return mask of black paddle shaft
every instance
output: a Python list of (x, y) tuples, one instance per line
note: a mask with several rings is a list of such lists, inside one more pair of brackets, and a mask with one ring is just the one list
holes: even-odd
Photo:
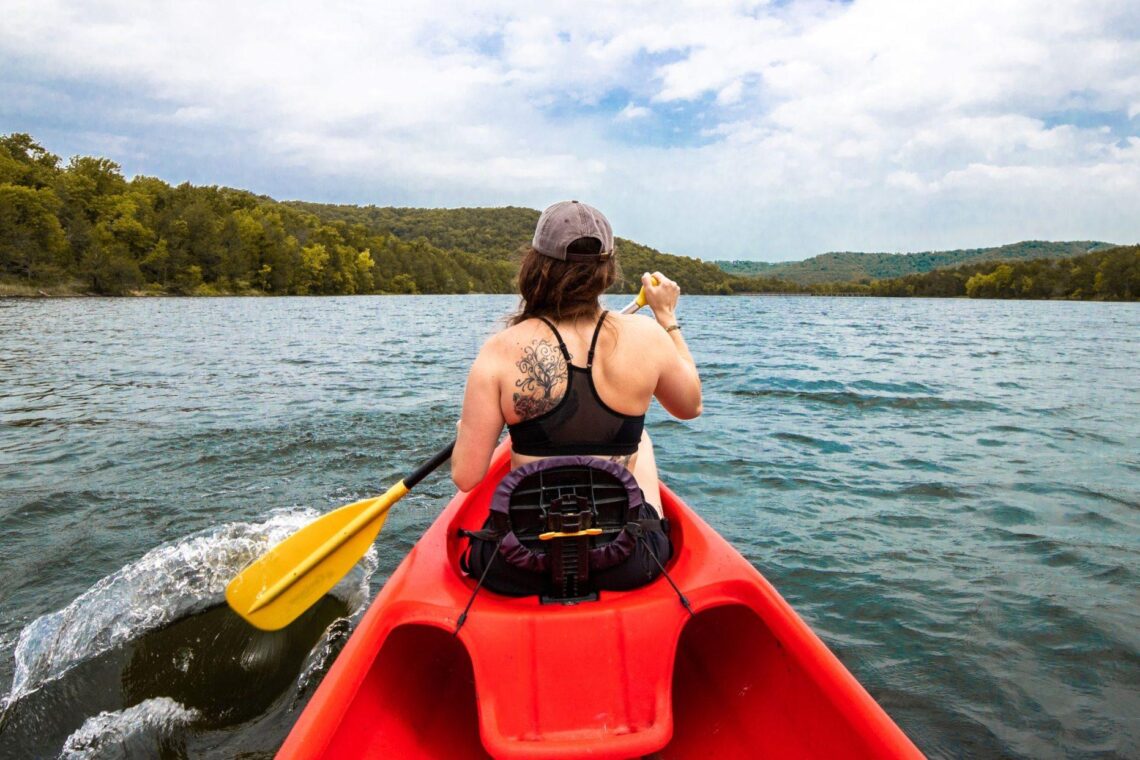
[(419, 483), (425, 477), (451, 458), (455, 444), (454, 440), (422, 464), (402, 481), (405, 487), (409, 490)]

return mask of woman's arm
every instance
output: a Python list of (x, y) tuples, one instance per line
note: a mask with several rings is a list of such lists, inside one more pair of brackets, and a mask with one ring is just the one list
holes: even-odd
[(453, 482), (462, 491), (469, 491), (479, 483), (487, 472), (491, 458), (505, 423), (501, 410), (499, 384), (494, 370), (493, 351), (488, 340), (474, 362), (468, 376), (459, 428), (455, 447), (451, 461)]
[[(695, 362), (679, 329), (673, 329), (656, 336), (657, 351), (665, 357), (654, 394), (666, 410), (680, 419), (693, 419), (702, 413), (701, 381)], [(680, 293), (680, 287), (658, 271), (651, 276), (648, 272), (642, 278), (648, 304), (653, 310), (654, 318), (663, 330), (677, 324), (676, 308)]]

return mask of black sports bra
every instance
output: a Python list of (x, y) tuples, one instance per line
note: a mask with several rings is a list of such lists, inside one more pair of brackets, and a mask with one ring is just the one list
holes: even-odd
[(637, 451), (643, 430), (645, 415), (630, 416), (621, 414), (608, 407), (599, 396), (592, 377), (592, 366), (597, 340), (607, 312), (603, 311), (597, 323), (589, 349), (587, 366), (583, 368), (571, 364), (569, 351), (554, 324), (545, 318), (539, 317), (553, 332), (567, 365), (568, 373), (565, 394), (554, 408), (538, 416), (508, 426), (514, 452), (529, 456), (588, 455), (630, 455)]

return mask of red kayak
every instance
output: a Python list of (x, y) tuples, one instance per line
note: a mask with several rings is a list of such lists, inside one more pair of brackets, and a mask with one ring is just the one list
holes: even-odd
[(692, 615), (664, 576), (632, 592), (602, 592), (600, 600), (573, 605), (541, 604), (537, 597), (508, 598), (480, 589), (464, 625), (454, 633), (476, 584), (458, 569), (465, 543), (458, 531), (482, 526), (493, 491), (510, 466), (507, 447), (498, 451), (487, 477), (472, 493), (458, 493), (389, 579), (320, 685), (279, 752), (278, 758), (624, 758), (648, 756), (667, 758), (921, 758), (918, 749), (756, 569), (665, 486), (661, 489), (663, 508), (670, 522), (674, 553), (666, 570), (691, 604)]

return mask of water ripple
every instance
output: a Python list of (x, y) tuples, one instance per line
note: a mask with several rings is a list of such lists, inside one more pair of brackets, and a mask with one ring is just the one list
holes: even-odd
[(861, 409), (909, 409), (923, 411), (985, 411), (999, 408), (995, 404), (985, 401), (962, 399), (950, 399), (934, 396), (907, 397), (903, 396), (887, 396), (859, 393), (852, 391), (817, 391), (778, 389), (745, 389), (728, 390), (731, 395), (750, 397), (797, 400), (811, 403), (854, 407)]
[[(686, 335), (702, 368), (707, 403), (701, 419), (679, 423), (654, 406), (647, 421), (666, 480), (765, 573), (926, 753), (933, 757), (1056, 757), (1135, 756), (1140, 743), (1140, 613), (1135, 594), (1140, 543), (1140, 310), (1131, 304), (798, 298), (684, 298)], [(302, 299), (149, 299), (0, 302), (0, 627), (0, 682), (12, 681), (11, 698), (41, 682), (46, 713), (65, 713), (54, 747), (99, 748), (120, 738), (191, 755), (271, 754), (346, 634), (348, 623), (337, 623), (312, 651), (287, 700), (232, 727), (203, 732), (179, 710), (200, 708), (161, 689), (134, 705), (102, 703), (68, 676), (101, 683), (114, 656), (93, 589), (122, 587), (122, 572), (159, 547), (182, 546), (236, 524), (263, 525), (272, 510), (324, 510), (382, 490), (453, 435), (465, 368), (514, 298), (477, 296)], [(370, 589), (378, 589), (450, 495), (450, 484), (441, 477), (425, 482), (392, 512), (378, 546)], [(21, 726), (0, 727), (0, 738), (36, 736), (35, 699), (19, 699)], [(48, 627), (67, 616), (67, 646), (51, 648)], [(126, 617), (133, 620), (153, 605), (140, 601)]]

